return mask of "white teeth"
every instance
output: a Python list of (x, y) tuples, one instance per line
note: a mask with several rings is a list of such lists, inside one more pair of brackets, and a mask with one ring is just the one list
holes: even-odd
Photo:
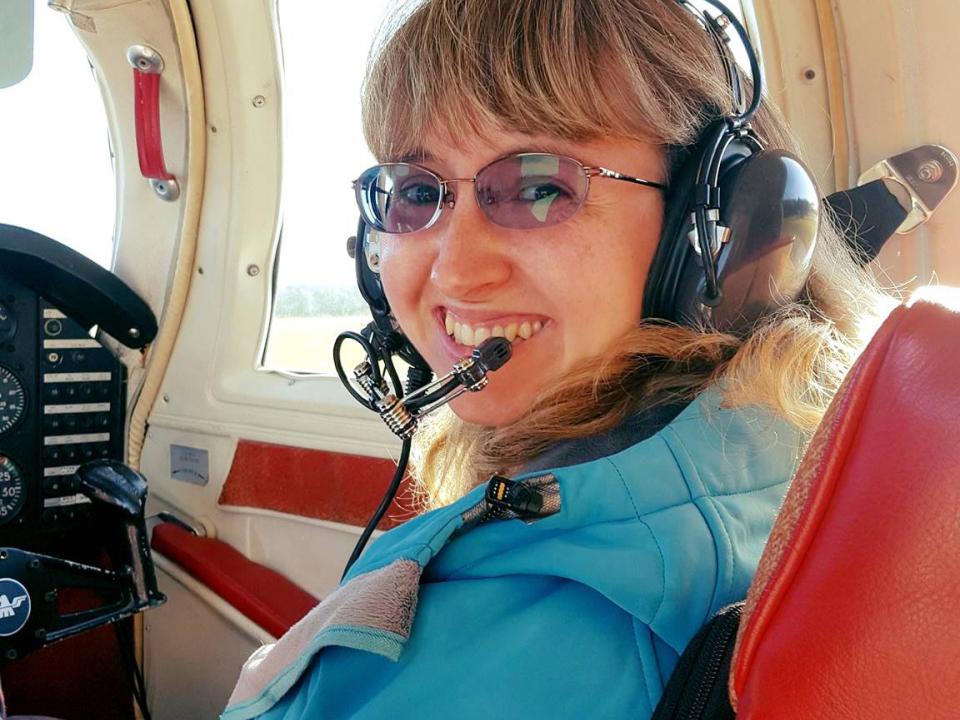
[(447, 334), (453, 337), (456, 343), (468, 346), (478, 345), (490, 337), (504, 337), (512, 343), (518, 339), (527, 340), (540, 331), (543, 327), (542, 321), (526, 321), (522, 323), (513, 323), (505, 326), (496, 324), (492, 328), (483, 326), (475, 328), (468, 324), (454, 320), (453, 315), (448, 313), (444, 318), (444, 324)]

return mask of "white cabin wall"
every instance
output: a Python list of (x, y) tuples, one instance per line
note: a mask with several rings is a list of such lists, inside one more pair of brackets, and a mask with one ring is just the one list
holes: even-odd
[[(772, 97), (781, 105), (804, 147), (807, 157), (825, 192), (854, 185), (861, 174), (881, 160), (923, 144), (942, 144), (960, 154), (960, 79), (954, 69), (960, 64), (960, 44), (956, 40), (956, 28), (960, 26), (960, 3), (950, 0), (756, 0), (752, 2), (761, 36)], [(896, 236), (888, 242), (873, 269), (884, 284), (910, 289), (933, 281), (948, 285), (960, 286), (960, 241), (956, 229), (960, 220), (960, 193), (952, 194), (929, 222), (908, 236)], [(814, 69), (815, 78), (807, 78), (806, 70)]]

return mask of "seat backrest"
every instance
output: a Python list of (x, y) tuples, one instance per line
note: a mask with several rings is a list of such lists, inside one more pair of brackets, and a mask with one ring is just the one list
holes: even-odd
[(894, 310), (852, 370), (814, 438), (786, 498), (749, 594), (735, 652), (730, 691), (739, 720), (761, 718), (858, 720), (862, 718), (922, 718), (932, 720), (960, 717), (960, 320), (960, 313), (940, 304), (920, 301)]

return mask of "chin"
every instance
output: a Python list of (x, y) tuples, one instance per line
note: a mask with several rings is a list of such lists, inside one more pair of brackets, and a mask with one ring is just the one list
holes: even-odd
[(504, 388), (497, 388), (492, 378), (487, 388), (476, 393), (467, 393), (449, 403), (452, 411), (463, 421), (471, 424), (492, 427), (504, 427), (520, 419), (533, 404), (533, 396), (526, 397), (522, 394), (503, 392)]

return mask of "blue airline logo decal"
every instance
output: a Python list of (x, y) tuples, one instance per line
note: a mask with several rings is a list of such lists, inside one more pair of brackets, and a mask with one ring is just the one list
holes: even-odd
[(13, 635), (20, 631), (28, 621), (31, 610), (30, 596), (25, 587), (19, 581), (9, 578), (0, 578), (0, 637), (5, 637)]

